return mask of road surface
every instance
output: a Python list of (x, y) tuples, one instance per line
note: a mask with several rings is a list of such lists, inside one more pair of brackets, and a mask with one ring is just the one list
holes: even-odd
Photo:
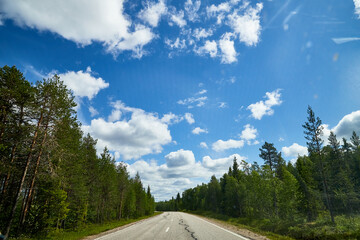
[(96, 238), (98, 240), (113, 240), (117, 239), (126, 240), (146, 240), (150, 239), (155, 240), (203, 240), (249, 240), (247, 238), (227, 230), (196, 216), (180, 212), (166, 212), (164, 213), (115, 232)]

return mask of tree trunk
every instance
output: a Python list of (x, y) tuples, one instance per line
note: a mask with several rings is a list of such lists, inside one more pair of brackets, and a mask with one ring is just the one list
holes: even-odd
[(33, 197), (34, 188), (35, 182), (39, 167), (44, 145), (47, 137), (47, 132), (49, 124), (49, 122), (48, 120), (44, 130), (44, 136), (41, 143), (39, 153), (37, 157), (34, 173), (32, 178), (29, 190), (29, 193), (26, 199), (25, 206), (24, 210), (21, 216), (20, 223), (22, 225), (24, 223), (27, 213), (30, 208)]
[(43, 120), (43, 113), (42, 111), (38, 122), (37, 125), (36, 131), (35, 131), (31, 146), (30, 147), (29, 153), (27, 157), (26, 162), (21, 179), (19, 186), (17, 189), (17, 193), (11, 208), (10, 217), (9, 215), (8, 221), (5, 226), (5, 239), (7, 239), (10, 231), (11, 226), (14, 216), (16, 208), (16, 205), (21, 193), (22, 188), (26, 177), (29, 166), (31, 161), (32, 153), (34, 149), (36, 142), (40, 126)]
[[(11, 153), (10, 158), (9, 168), (6, 176), (1, 195), (1, 199), (4, 199), (6, 193), (8, 182), (9, 180), (11, 175), (12, 165), (15, 160), (15, 152), (17, 148), (19, 141), (15, 141), (17, 142), (13, 145)], [(21, 108), (20, 116), (18, 126), (18, 134), (21, 134), (20, 128), (23, 122), (24, 112), (24, 108), (23, 106), (19, 107)], [(0, 140), (1, 142), (1, 138), (0, 136)], [(5, 116), (6, 118), (6, 115)]]

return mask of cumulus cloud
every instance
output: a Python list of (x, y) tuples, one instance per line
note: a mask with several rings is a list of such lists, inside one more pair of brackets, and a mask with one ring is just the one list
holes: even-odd
[(324, 136), (323, 134), (323, 139), (326, 145), (328, 142), (328, 138), (330, 134), (330, 130), (331, 131), (336, 135), (338, 140), (340, 141), (343, 137), (349, 140), (352, 135), (353, 130), (354, 131), (358, 134), (359, 134), (360, 124), (360, 110), (358, 110), (344, 116), (335, 127), (331, 128), (330, 127), (329, 125), (325, 124), (323, 124), (324, 130), (323, 129)]
[(256, 45), (258, 42), (261, 29), (260, 20), (260, 13), (263, 7), (263, 3), (257, 3), (255, 8), (251, 7), (252, 6), (247, 7), (244, 12), (244, 7), (241, 7), (228, 16), (228, 23), (229, 25), (239, 37), (240, 42), (244, 43), (248, 46)]
[(193, 115), (194, 114), (189, 113), (185, 113), (184, 117), (189, 124), (193, 124), (195, 121)]
[(201, 142), (200, 145), (201, 149), (202, 148), (208, 149), (208, 147), (206, 143), (205, 142)]
[(219, 46), (222, 53), (221, 58), (221, 62), (227, 64), (229, 64), (237, 61), (236, 55), (237, 55), (234, 45), (234, 41), (230, 39), (234, 36), (233, 35), (232, 33), (225, 33), (221, 38), (219, 41)]
[(182, 192), (186, 189), (194, 187), (203, 182), (208, 182), (211, 176), (214, 175), (219, 178), (225, 173), (232, 164), (234, 157), (238, 158), (238, 161), (246, 159), (245, 157), (235, 154), (223, 158), (213, 159), (209, 156), (205, 156), (201, 161), (196, 162), (192, 151), (180, 149), (180, 150), (170, 153), (165, 156), (166, 163), (160, 165), (154, 160), (148, 161), (140, 160), (136, 161), (132, 164), (126, 164), (129, 172), (132, 177), (139, 171), (143, 184), (151, 186), (151, 190), (155, 197), (156, 201), (165, 200), (169, 198), (169, 196), (176, 196), (177, 192)]
[(170, 153), (165, 156), (166, 164), (169, 168), (178, 167), (187, 165), (191, 165), (195, 163), (195, 159), (194, 155), (192, 151), (180, 149), (179, 151), (173, 152)]
[(181, 28), (188, 24), (184, 18), (184, 12), (185, 11), (181, 10), (177, 12), (175, 8), (172, 8), (169, 14), (170, 14), (170, 20), (169, 24), (171, 27), (174, 23), (175, 24)]
[(201, 129), (200, 127), (197, 127), (193, 129), (192, 132), (193, 134), (198, 135), (201, 133), (207, 133), (209, 132), (205, 129)]
[(153, 27), (157, 27), (159, 22), (162, 15), (166, 14), (167, 10), (167, 8), (164, 2), (164, 0), (160, 0), (158, 3), (152, 2), (146, 2), (147, 6), (142, 10), (139, 12), (138, 17)]
[(160, 153), (162, 150), (162, 146), (171, 143), (172, 139), (167, 125), (158, 118), (157, 114), (145, 112), (145, 111), (141, 109), (128, 107), (120, 101), (115, 101), (112, 105), (114, 109), (120, 111), (120, 118), (116, 116), (112, 118), (109, 117), (108, 121), (102, 118), (93, 119), (90, 125), (83, 125), (82, 129), (85, 133), (89, 133), (96, 139), (98, 139), (97, 149), (100, 153), (106, 145), (108, 149), (119, 153), (123, 160), (137, 159), (145, 155), (155, 153)]
[(86, 97), (91, 100), (94, 96), (95, 97), (100, 90), (108, 87), (110, 83), (107, 83), (100, 77), (97, 78), (92, 75), (94, 74), (92, 71), (90, 67), (88, 67), (85, 72), (81, 70), (77, 72), (71, 71), (65, 72), (67, 73), (62, 73), (58, 74), (58, 75), (68, 88), (72, 90), (75, 96), (80, 97)]
[(195, 53), (197, 53), (199, 55), (203, 55), (207, 53), (212, 57), (212, 58), (217, 56), (217, 45), (216, 41), (212, 40), (213, 41), (206, 40), (205, 45), (196, 49), (194, 49)]
[(233, 163), (234, 158), (236, 158), (238, 163), (240, 163), (241, 160), (246, 160), (246, 157), (243, 157), (238, 154), (234, 154), (224, 158), (213, 159), (209, 156), (207, 156), (203, 157), (202, 162), (203, 166), (213, 172), (223, 173), (226, 172)]
[(271, 108), (274, 106), (280, 105), (282, 103), (280, 89), (278, 89), (272, 92), (266, 92), (266, 95), (263, 97), (267, 100), (264, 101), (262, 100), (253, 104), (251, 104), (246, 108), (252, 112), (251, 116), (256, 119), (261, 120), (261, 118), (265, 115), (269, 115), (269, 116), (274, 114), (274, 110)]
[(236, 140), (230, 139), (226, 141), (220, 140), (217, 141), (212, 144), (212, 149), (218, 152), (234, 148), (242, 148), (244, 145), (244, 140)]
[(353, 0), (355, 7), (355, 14), (359, 15), (358, 16), (359, 19), (360, 17), (360, 0)]
[(307, 147), (299, 145), (300, 144), (294, 143), (291, 146), (287, 147), (283, 147), (282, 149), (282, 153), (283, 153), (285, 157), (294, 157), (308, 155), (308, 152)]
[(184, 39), (180, 40), (178, 36), (174, 41), (170, 41), (172, 40), (166, 38), (165, 40), (165, 44), (171, 49), (182, 49), (186, 48), (186, 40)]
[(190, 19), (188, 20), (193, 22), (196, 21), (198, 19), (198, 15), (197, 13), (200, 8), (201, 2), (200, 0), (195, 0), (194, 2), (191, 0), (187, 0), (185, 3), (184, 8), (187, 14), (187, 18)]
[(111, 53), (115, 56), (120, 53), (126, 50), (133, 51), (133, 57), (140, 57), (144, 54), (143, 47), (156, 37), (150, 29), (140, 25), (135, 25), (135, 29), (131, 31), (133, 24), (131, 19), (124, 14), (123, 0), (101, 1), (102, 0), (87, 1), (83, 0), (77, 1), (60, 1), (62, 0), (47, 1), (35, 0), (30, 2), (26, 1), (21, 1), (3, 0), (1, 6), (4, 19), (11, 19), (19, 26), (32, 28), (41, 31), (49, 31), (57, 34), (68, 40), (72, 41), (80, 45), (85, 46), (95, 42), (100, 42), (106, 47), (106, 51)]
[(221, 14), (225, 13), (230, 12), (231, 8), (231, 6), (229, 2), (223, 2), (222, 4), (216, 5), (212, 4), (212, 5), (206, 7), (206, 10), (208, 17), (215, 17)]
[(211, 29), (200, 28), (196, 28), (193, 32), (193, 37), (194, 37), (198, 40), (203, 39), (201, 38), (206, 38), (213, 35), (213, 30)]
[(252, 140), (256, 139), (258, 132), (257, 134), (257, 129), (256, 129), (252, 126), (249, 124), (248, 124), (244, 126), (244, 130), (241, 133), (240, 137), (243, 139), (248, 141), (248, 144), (250, 144), (250, 140)]
[(177, 103), (181, 105), (188, 105), (188, 108), (193, 108), (194, 106), (194, 105), (198, 107), (203, 107), (201, 106), (205, 105), (205, 101), (207, 100), (207, 96), (201, 96), (203, 97), (194, 98), (196, 97), (191, 97), (183, 100), (179, 100)]
[(162, 118), (161, 119), (162, 122), (168, 125), (175, 124), (181, 122), (183, 119), (183, 117), (177, 115), (170, 112), (171, 113), (164, 114)]

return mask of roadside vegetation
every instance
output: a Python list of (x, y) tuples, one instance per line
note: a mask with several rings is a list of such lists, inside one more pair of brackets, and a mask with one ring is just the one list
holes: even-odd
[(335, 134), (331, 132), (328, 138), (328, 144), (324, 147), (322, 121), (315, 114), (309, 105), (307, 121), (303, 125), (304, 132), (309, 152), (308, 156), (299, 156), (294, 163), (286, 163), (273, 144), (266, 142), (261, 146), (259, 155), (265, 162), (261, 166), (256, 163), (250, 164), (242, 160), (239, 164), (235, 157), (232, 167), (219, 179), (213, 176), (208, 184), (203, 184), (185, 191), (170, 200), (156, 203), (156, 209), (160, 211), (190, 211), (248, 226), (266, 232), (271, 232), (298, 239), (360, 239), (360, 142), (359, 137), (354, 130), (351, 138), (338, 140)]
[(84, 135), (74, 109), (76, 105), (72, 94), (57, 75), (32, 84), (25, 79), (20, 71), (15, 67), (3, 66), (0, 70), (0, 231), (4, 234), (13, 237), (22, 236), (35, 237), (39, 239), (45, 239), (51, 236), (61, 236), (70, 232), (74, 235), (85, 233), (93, 234), (92, 229), (96, 232), (120, 225), (141, 217), (152, 215), (155, 207), (154, 200), (149, 187), (145, 190), (138, 174), (131, 179), (124, 163), (116, 164), (114, 158), (105, 146), (101, 156), (96, 155), (96, 145), (97, 141), (88, 134)]

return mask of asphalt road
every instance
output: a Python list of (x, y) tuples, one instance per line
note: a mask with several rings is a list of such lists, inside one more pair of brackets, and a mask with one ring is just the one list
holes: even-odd
[(231, 232), (216, 225), (200, 218), (189, 214), (178, 212), (167, 212), (157, 216), (135, 224), (123, 229), (98, 238), (98, 240), (113, 240), (117, 239), (126, 240), (146, 240), (150, 239), (155, 240), (195, 240), (193, 239), (202, 240), (242, 240), (249, 239), (232, 232)]

